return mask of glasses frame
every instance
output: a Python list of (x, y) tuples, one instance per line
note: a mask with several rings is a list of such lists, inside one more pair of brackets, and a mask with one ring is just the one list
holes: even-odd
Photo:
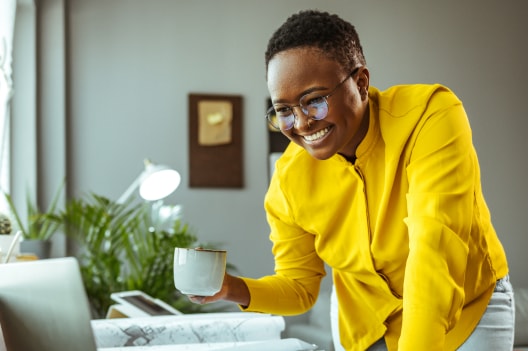
[[(326, 118), (328, 114), (328, 111), (323, 117), (319, 118), (315, 118), (314, 116), (310, 116), (305, 112), (307, 107), (302, 104), (302, 100), (309, 94), (305, 94), (299, 99), (299, 104), (290, 106), (286, 105), (282, 105), (281, 108), (288, 109), (291, 113), (286, 117), (277, 117), (277, 112), (274, 106), (271, 106), (267, 111), (265, 117), (270, 125), (275, 129), (284, 131), (292, 129), (294, 126), (298, 117), (294, 111), (294, 108), (300, 107), (302, 113), (313, 120), (322, 120)], [(333, 88), (329, 94), (321, 96), (319, 97), (323, 98), (324, 102), (327, 106), (327, 110), (329, 108), (329, 104), (327, 99), (333, 95), (347, 80), (355, 75), (358, 71), (360, 67), (357, 67), (349, 74), (339, 83)], [(294, 121), (290, 127), (281, 129), (278, 122), (278, 118), (284, 119), (291, 118), (292, 115), (294, 117)]]

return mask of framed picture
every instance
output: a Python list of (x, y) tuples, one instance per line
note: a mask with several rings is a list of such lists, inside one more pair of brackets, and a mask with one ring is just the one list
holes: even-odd
[(189, 187), (243, 188), (242, 131), (242, 95), (223, 95), (190, 93), (188, 97), (189, 109), (189, 158), (190, 166)]

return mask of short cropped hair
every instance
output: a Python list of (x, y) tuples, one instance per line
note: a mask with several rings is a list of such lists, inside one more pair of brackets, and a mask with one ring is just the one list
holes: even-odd
[(342, 19), (337, 15), (315, 10), (304, 10), (290, 16), (273, 34), (268, 43), (267, 49), (265, 53), (265, 63), (267, 72), (270, 60), (278, 53), (289, 49), (301, 47), (317, 47), (328, 58), (336, 61), (343, 66), (344, 70), (352, 70), (359, 65), (366, 65), (365, 59), (358, 35), (354, 26), (350, 23)]

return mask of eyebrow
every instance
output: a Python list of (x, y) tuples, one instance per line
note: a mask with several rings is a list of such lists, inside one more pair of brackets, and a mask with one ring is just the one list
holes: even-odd
[[(307, 89), (301, 92), (297, 97), (297, 103), (299, 103), (299, 100), (304, 96), (314, 92), (322, 91), (330, 89), (329, 87), (320, 86), (316, 86)], [(272, 104), (286, 104), (287, 102), (286, 100), (282, 99), (278, 99), (276, 100), (272, 100)]]
[[(308, 89), (304, 91), (297, 97), (298, 101), (304, 96), (317, 91), (330, 89), (327, 87), (320, 86), (316, 86)], [(355, 76), (358, 72), (360, 68), (360, 66), (354, 68), (352, 72), (343, 79), (329, 94), (333, 94), (333, 93), (339, 86), (343, 84), (350, 78)], [(285, 102), (284, 100), (280, 99), (278, 100), (274, 100), (273, 99), (272, 104), (284, 104), (288, 106)]]

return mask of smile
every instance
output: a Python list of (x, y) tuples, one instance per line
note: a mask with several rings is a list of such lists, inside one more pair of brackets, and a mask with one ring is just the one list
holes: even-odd
[(311, 135), (309, 135), (302, 137), (307, 141), (312, 142), (319, 139), (323, 138), (329, 131), (329, 128), (327, 127)]

